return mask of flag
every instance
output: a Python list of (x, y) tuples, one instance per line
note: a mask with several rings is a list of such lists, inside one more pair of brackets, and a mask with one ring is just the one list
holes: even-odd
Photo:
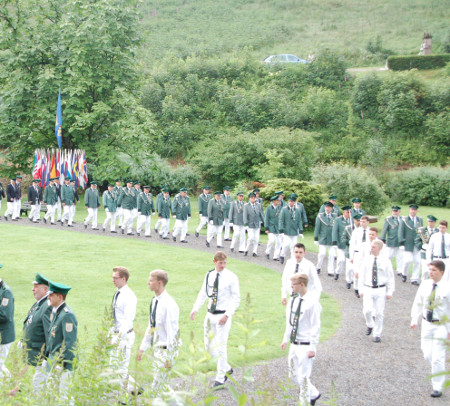
[(79, 175), (78, 170), (78, 151), (80, 150), (75, 150), (74, 153), (72, 162), (73, 174), (73, 179), (74, 179), (76, 183), (76, 187), (78, 187), (79, 182), (78, 179)]
[(53, 149), (52, 151), (51, 159), (50, 174), (50, 178), (54, 178), (58, 175), (56, 175), (55, 156), (55, 153)]
[(60, 148), (62, 148), (62, 121), (61, 100), (61, 93), (59, 89), (56, 115), (55, 130), (55, 135), (57, 139), (59, 149)]

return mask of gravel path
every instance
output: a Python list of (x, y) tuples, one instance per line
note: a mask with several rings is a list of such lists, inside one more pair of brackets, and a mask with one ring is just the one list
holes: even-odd
[[(330, 339), (323, 343), (319, 344), (311, 380), (323, 395), (316, 405), (323, 405), (333, 397), (338, 406), (356, 405), (373, 406), (405, 405), (410, 406), (441, 405), (449, 404), (448, 390), (439, 400), (429, 397), (432, 387), (427, 377), (430, 372), (429, 364), (424, 361), (420, 348), (420, 332), (409, 329), (411, 305), (417, 288), (408, 283), (402, 283), (400, 278), (396, 276), (396, 290), (393, 297), (386, 305), (382, 342), (378, 344), (372, 342), (372, 338), (365, 335), (366, 328), (362, 312), (362, 299), (357, 299), (351, 290), (345, 289), (345, 280), (336, 281), (326, 275), (326, 269), (323, 269), (320, 276), (324, 291), (338, 301), (342, 314), (342, 325)], [(246, 393), (255, 393), (259, 390), (279, 391), (279, 404), (296, 405), (297, 390), (293, 387), (283, 392), (279, 390), (287, 376), (287, 358), (280, 358), (253, 367), (254, 384), (245, 384)], [(284, 267), (277, 262), (266, 260), (263, 255), (265, 246), (259, 248), (260, 257), (255, 258), (229, 252), (229, 243), (225, 242), (225, 251), (230, 257), (259, 264), (281, 273)], [(172, 240), (161, 240), (152, 233), (152, 238), (105, 233), (91, 229), (85, 230), (82, 224), (77, 223), (70, 231), (109, 236), (113, 238), (138, 238), (151, 242), (176, 245)], [(196, 238), (190, 234), (187, 244), (176, 244), (181, 248), (189, 248), (214, 253), (214, 242), (209, 250), (205, 245), (205, 237)], [(216, 404), (232, 405), (236, 404), (229, 390), (222, 390), (215, 393), (217, 397)], [(20, 226), (43, 227), (68, 230), (66, 226), (43, 224), (34, 224), (23, 218), (18, 222), (12, 223)], [(234, 379), (242, 383), (242, 371), (235, 369)], [(316, 261), (316, 254), (308, 253), (307, 257), (312, 261)], [(259, 397), (260, 404), (271, 404)], [(283, 335), (280, 331), (280, 343)]]

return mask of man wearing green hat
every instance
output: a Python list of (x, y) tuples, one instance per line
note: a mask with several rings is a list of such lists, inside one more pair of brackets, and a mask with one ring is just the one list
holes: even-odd
[(351, 210), (351, 215), (355, 214), (359, 214), (362, 216), (366, 215), (366, 211), (362, 209), (361, 208), (361, 198), (357, 197), (356, 197), (352, 199), (353, 208)]
[(234, 252), (234, 248), (237, 240), (239, 237), (239, 252), (243, 253), (245, 250), (245, 229), (243, 215), (243, 211), (245, 203), (243, 199), (244, 197), (244, 192), (238, 192), (237, 196), (237, 200), (234, 200), (231, 205), (230, 210), (229, 216), (230, 220), (230, 224), (233, 228), (233, 237), (231, 242), (230, 247), (231, 252)]
[(346, 243), (343, 237), (347, 226), (351, 226), (352, 222), (350, 213), (351, 209), (351, 206), (343, 206), (342, 209), (343, 214), (337, 218), (333, 226), (332, 233), (332, 245), (337, 248), (337, 260), (334, 279), (338, 280), (344, 269), (346, 262), (348, 245)]
[[(330, 203), (332, 204), (332, 208), (331, 213), (336, 215), (334, 216), (338, 217), (340, 214), (340, 209), (338, 205), (336, 204), (337, 200), (337, 196), (336, 195), (333, 195), (329, 196), (329, 201), (327, 202), (326, 203)], [(321, 213), (325, 212), (325, 203), (319, 208), (319, 213)]]
[(5, 374), (9, 375), (8, 369), (4, 366), (11, 346), (15, 339), (14, 314), (14, 297), (12, 292), (8, 285), (0, 278), (0, 351), (0, 380)]
[(8, 216), (13, 216), (14, 210), (14, 201), (16, 194), (16, 179), (15, 177), (10, 179), (10, 183), (7, 185), (6, 190), (7, 209), (4, 214), (4, 217), (7, 222), (8, 220)]
[(223, 194), (221, 195), (221, 199), (224, 203), (224, 223), (223, 221), (224, 229), (224, 241), (231, 241), (230, 236), (230, 219), (229, 214), (231, 206), (233, 199), (230, 194), (230, 188), (229, 186), (225, 186), (223, 190)]
[(49, 285), (50, 281), (39, 273), (37, 273), (34, 281), (32, 290), (35, 302), (28, 312), (23, 326), (24, 336), (23, 341), (27, 357), (27, 364), (35, 367), (35, 373), (33, 377), (33, 387), (35, 392), (38, 393), (44, 389), (47, 378), (47, 363), (45, 360), (46, 346), (49, 339), (50, 319), (52, 308), (48, 303)]
[(151, 237), (151, 215), (155, 213), (153, 198), (152, 194), (150, 192), (150, 186), (146, 185), (142, 188), (145, 190), (138, 195), (138, 204), (137, 208), (139, 217), (137, 223), (137, 235), (140, 236), (141, 230), (145, 223), (145, 237)]
[(22, 176), (17, 174), (16, 179), (16, 183), (15, 187), (16, 189), (14, 203), (14, 207), (12, 216), (12, 220), (16, 221), (20, 219), (20, 213), (21, 205), (22, 193), (21, 188)]
[(85, 197), (85, 206), (88, 211), (88, 215), (84, 222), (84, 228), (86, 229), (90, 221), (92, 220), (92, 230), (98, 230), (97, 225), (97, 219), (98, 209), (100, 206), (99, 193), (97, 187), (97, 183), (94, 181), (90, 181), (90, 188), (86, 190)]
[(103, 204), (106, 214), (106, 218), (103, 224), (102, 228), (103, 232), (105, 232), (107, 225), (110, 224), (110, 233), (117, 233), (116, 229), (117, 201), (117, 196), (114, 190), (114, 184), (108, 184), (108, 189), (103, 193), (102, 198)]
[(224, 203), (221, 198), (221, 192), (215, 191), (214, 198), (209, 200), (208, 207), (208, 220), (206, 246), (209, 247), (212, 240), (216, 235), (217, 241), (217, 248), (223, 248), (222, 235), (224, 215)]
[(328, 256), (327, 271), (329, 276), (334, 276), (334, 259), (336, 254), (332, 244), (332, 232), (335, 220), (336, 220), (336, 214), (332, 212), (335, 207), (332, 202), (325, 202), (323, 205), (325, 212), (319, 212), (315, 222), (314, 243), (319, 246), (319, 251), (317, 265), (316, 264), (317, 273), (319, 274), (323, 264), (326, 255), (328, 250)]
[(47, 219), (51, 218), (50, 219), (52, 225), (55, 225), (55, 213), (57, 201), (57, 193), (56, 188), (54, 184), (54, 178), (51, 178), (48, 185), (45, 187), (44, 196), (44, 202), (47, 206), (47, 211), (43, 219), (44, 223), (47, 223)]
[(280, 252), (282, 245), (279, 230), (280, 201), (276, 195), (271, 198), (271, 202), (270, 206), (266, 208), (265, 215), (265, 219), (264, 223), (265, 231), (268, 236), (268, 241), (265, 253), (267, 259), (270, 259), (270, 254), (274, 246), (273, 260), (279, 260)]
[[(439, 232), (439, 229), (435, 227), (437, 219), (434, 215), (427, 215), (427, 227), (419, 227), (416, 237), (415, 246), (420, 249), (421, 261), (421, 268), (422, 272), (421, 279), (422, 281), (429, 278), (429, 274), (428, 263), (426, 258), (426, 254), (429, 242), (432, 235)], [(413, 283), (417, 286), (419, 284)]]
[(417, 216), (418, 206), (412, 203), (409, 207), (409, 216), (403, 216), (403, 218), (399, 225), (398, 235), (400, 248), (403, 252), (403, 267), (402, 278), (403, 282), (406, 282), (409, 268), (412, 263), (413, 267), (411, 278), (411, 281), (414, 285), (419, 284), (420, 270), (421, 261), (419, 248), (416, 245), (416, 237), (419, 227), (423, 227), (423, 222), (422, 218)]
[(75, 196), (73, 187), (70, 184), (70, 177), (66, 177), (64, 181), (64, 185), (62, 186), (61, 195), (61, 203), (63, 207), (63, 214), (61, 220), (61, 226), (63, 226), (65, 221), (69, 222), (68, 223), (68, 227), (72, 227), (72, 219), (70, 215), (71, 210), (71, 206), (75, 204)]
[(290, 251), (292, 259), (294, 256), (294, 247), (297, 243), (299, 234), (303, 237), (303, 231), (302, 216), (300, 210), (295, 205), (297, 198), (297, 194), (293, 193), (289, 197), (288, 205), (281, 210), (279, 220), (279, 230), (280, 234), (283, 234), (282, 246), (280, 260), (283, 265), (288, 249)]
[(121, 194), (123, 191), (123, 189), (121, 185), (121, 179), (119, 178), (115, 180), (115, 185), (113, 190), (116, 200), (117, 207), (116, 210), (116, 220), (118, 220), (118, 228), (122, 228), (123, 216), (123, 212), (122, 207), (118, 205), (118, 203), (120, 199)]
[(244, 254), (246, 257), (247, 255), (251, 244), (253, 244), (253, 257), (257, 257), (257, 252), (260, 235), (260, 231), (261, 223), (264, 222), (263, 210), (261, 205), (256, 200), (256, 196), (252, 191), (249, 195), (249, 202), (244, 205), (243, 216), (244, 225), (248, 228), (248, 238), (247, 243)]
[[(77, 320), (75, 315), (65, 302), (66, 297), (71, 287), (59, 283), (49, 282), (49, 301), (52, 308), (47, 347), (47, 353), (49, 360), (49, 381), (59, 380), (59, 390), (61, 398), (67, 400), (67, 393), (73, 369), (73, 361), (75, 357), (75, 349), (77, 338)], [(63, 371), (59, 377), (59, 371), (61, 367)]]
[(31, 222), (37, 223), (40, 218), (40, 208), (43, 201), (43, 197), (42, 190), (39, 185), (40, 179), (33, 179), (32, 185), (29, 186), (28, 191), (28, 201), (31, 205), (31, 209), (30, 213), (28, 217)]
[(403, 270), (402, 261), (402, 252), (399, 248), (398, 236), (399, 224), (402, 218), (399, 214), (401, 209), (399, 206), (392, 206), (392, 215), (385, 218), (385, 220), (380, 238), (386, 245), (387, 249), (388, 256), (394, 266), (393, 262), (393, 258), (395, 257), (396, 263), (396, 270), (398, 275), (402, 275), (402, 268)]
[(160, 229), (159, 234), (160, 238), (164, 239), (168, 239), (167, 234), (168, 236), (170, 219), (171, 209), (171, 201), (168, 189), (163, 187), (162, 192), (162, 197), (158, 200), (157, 198), (157, 209), (159, 218), (158, 222), (160, 222)]
[(362, 216), (358, 214), (352, 215), (352, 223), (346, 226), (344, 233), (342, 236), (342, 240), (346, 246), (346, 285), (347, 289), (350, 289), (352, 284), (356, 282), (356, 279), (354, 275), (354, 265), (350, 260), (350, 256), (349, 249), (351, 238), (354, 230), (358, 229), (360, 226), (360, 221)]
[(282, 190), (275, 192), (276, 197), (277, 195), (280, 202), (279, 207), (280, 205), (280, 211), (283, 207), (287, 206), (287, 204), (284, 199), (284, 191)]
[(133, 216), (132, 213), (134, 207), (135, 197), (135, 188), (133, 188), (133, 184), (132, 180), (127, 180), (126, 185), (122, 190), (118, 199), (118, 206), (122, 207), (123, 213), (123, 219), (121, 231), (123, 235), (126, 229), (128, 235), (132, 235)]
[(172, 203), (172, 214), (176, 219), (172, 236), (173, 241), (175, 241), (179, 233), (180, 235), (180, 243), (187, 243), (186, 238), (188, 227), (188, 220), (191, 216), (191, 210), (189, 197), (187, 195), (187, 188), (181, 188), (179, 194), (176, 195)]
[(76, 181), (75, 179), (71, 179), (70, 182), (70, 186), (72, 187), (74, 194), (75, 204), (71, 205), (70, 210), (70, 217), (73, 225), (74, 216), (75, 218), (76, 208), (76, 204), (80, 202), (79, 196), (77, 190)]
[[(6, 198), (6, 196), (4, 188), (0, 180), (0, 213), (1, 211), (1, 207), (2, 199)], [(1, 219), (1, 214), (0, 217)]]
[(136, 221), (136, 228), (137, 226), (138, 213), (138, 209), (137, 207), (139, 194), (141, 193), (141, 185), (140, 181), (135, 181), (134, 183), (135, 195), (134, 208), (133, 206), (132, 214), (133, 218), (132, 223), (133, 226), (135, 219)]
[(156, 198), (155, 207), (156, 205), (156, 211), (158, 211), (158, 219), (155, 225), (154, 230), (156, 232), (158, 232), (162, 226), (161, 216), (159, 216), (159, 213), (158, 208), (160, 200), (163, 198), (164, 193), (163, 191), (164, 189), (168, 189), (167, 186), (162, 186), (161, 189)]
[(211, 198), (210, 191), (211, 188), (208, 186), (204, 186), (203, 191), (199, 196), (198, 199), (198, 205), (200, 220), (200, 222), (196, 230), (195, 235), (198, 239), (200, 230), (206, 225), (208, 224), (208, 205)]

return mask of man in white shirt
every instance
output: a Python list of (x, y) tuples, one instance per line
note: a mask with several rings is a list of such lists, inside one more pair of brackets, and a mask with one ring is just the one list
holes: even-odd
[(297, 243), (294, 247), (294, 257), (288, 260), (285, 266), (282, 277), (281, 300), (282, 303), (285, 307), (292, 294), (292, 290), (291, 277), (296, 274), (306, 274), (308, 277), (308, 291), (310, 296), (314, 296), (319, 302), (322, 290), (322, 285), (318, 275), (314, 264), (305, 257), (306, 252), (305, 245), (301, 243)]
[(217, 372), (213, 388), (222, 387), (227, 379), (227, 377), (233, 373), (233, 370), (227, 361), (227, 343), (232, 321), (232, 317), (240, 303), (240, 297), (239, 282), (237, 276), (226, 268), (227, 258), (226, 254), (219, 250), (215, 255), (213, 260), (215, 268), (207, 273), (205, 277), (190, 316), (191, 320), (195, 319), (196, 314), (208, 297), (208, 310), (204, 322), (204, 328), (205, 346), (213, 358), (217, 359)]
[(317, 300), (308, 291), (308, 276), (303, 274), (295, 274), (291, 279), (292, 288), (294, 295), (290, 299), (286, 311), (286, 327), (281, 348), (285, 350), (288, 342), (290, 342), (289, 355), (288, 354), (289, 376), (293, 378), (300, 389), (299, 400), (301, 405), (314, 405), (321, 395), (315, 386), (310, 382), (313, 360), (316, 354), (316, 348), (319, 341), (320, 331), (320, 320), (321, 306)]
[(431, 364), (431, 369), (432, 377), (431, 379), (433, 390), (430, 397), (438, 397), (442, 396), (442, 391), (446, 378), (445, 374), (446, 346), (446, 340), (450, 340), (450, 323), (449, 319), (450, 311), (450, 285), (444, 281), (445, 265), (443, 261), (439, 260), (433, 260), (429, 265), (430, 279), (424, 280), (421, 284), (417, 291), (411, 312), (411, 328), (416, 329), (419, 319), (422, 319), (421, 342), (421, 347), (425, 360)]
[(166, 271), (160, 270), (153, 270), (149, 276), (148, 285), (151, 291), (155, 293), (150, 305), (149, 325), (146, 331), (137, 356), (137, 360), (141, 362), (143, 353), (149, 348), (153, 346), (154, 356), (153, 368), (154, 372), (154, 377), (152, 385), (152, 390), (156, 393), (167, 390), (166, 386), (170, 377), (170, 372), (175, 359), (178, 354), (179, 338), (179, 308), (176, 302), (168, 293), (165, 288), (168, 282), (168, 275)]
[(447, 233), (448, 223), (446, 220), (441, 220), (438, 227), (440, 232), (431, 235), (428, 246), (426, 254), (426, 259), (428, 264), (435, 259), (439, 259), (444, 263), (447, 270), (444, 275), (444, 280), (450, 283), (450, 272), (448, 272), (450, 269), (450, 234)]
[(366, 322), (367, 330), (365, 335), (373, 334), (374, 338), (373, 341), (377, 343), (381, 342), (381, 335), (383, 327), (384, 310), (386, 300), (391, 298), (395, 288), (395, 279), (391, 262), (386, 255), (380, 255), (384, 244), (381, 240), (376, 239), (371, 244), (370, 255), (364, 259), (358, 279), (360, 295), (363, 297), (363, 312)]
[(130, 393), (135, 389), (134, 379), (130, 377), (128, 373), (131, 351), (135, 338), (135, 333), (133, 327), (133, 322), (136, 314), (137, 300), (136, 296), (127, 284), (130, 274), (128, 269), (122, 266), (118, 266), (113, 268), (112, 280), (117, 289), (113, 297), (112, 306), (112, 312), (114, 325), (110, 330), (110, 334), (111, 344), (115, 346), (111, 353), (110, 364), (117, 368), (123, 380), (123, 384)]

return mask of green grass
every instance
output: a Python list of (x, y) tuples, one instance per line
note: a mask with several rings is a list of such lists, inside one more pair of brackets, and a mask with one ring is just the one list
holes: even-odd
[[(3, 265), (1, 276), (12, 289), (15, 296), (15, 310), (16, 330), (19, 337), (22, 327), (22, 321), (33, 302), (31, 287), (35, 273), (40, 272), (55, 281), (73, 286), (66, 301), (78, 316), (81, 347), (92, 344), (99, 329), (106, 308), (110, 306), (115, 289), (112, 283), (112, 267), (116, 265), (128, 266), (132, 275), (128, 283), (139, 299), (135, 323), (136, 337), (134, 353), (142, 338), (148, 323), (148, 308), (152, 295), (147, 286), (148, 272), (160, 268), (168, 271), (170, 279), (167, 289), (176, 300), (180, 308), (180, 326), (182, 341), (188, 344), (191, 330), (199, 344), (203, 339), (203, 317), (206, 311), (206, 305), (202, 308), (194, 322), (188, 318), (206, 272), (213, 268), (212, 253), (201, 252), (174, 245), (157, 244), (133, 239), (113, 238), (101, 235), (89, 235), (59, 228), (55, 229), (19, 226), (2, 222), (0, 226), (0, 238), (8, 243), (2, 245), (0, 261)], [(227, 267), (239, 276), (241, 291), (241, 305), (236, 315), (236, 319), (244, 312), (246, 295), (250, 294), (255, 319), (260, 321), (254, 328), (259, 330), (259, 334), (253, 339), (253, 343), (264, 341), (266, 346), (253, 348), (246, 355), (249, 362), (271, 359), (285, 355), (279, 348), (285, 326), (284, 308), (280, 302), (280, 275), (274, 271), (251, 263), (230, 259)], [(340, 323), (340, 314), (335, 300), (326, 296), (322, 299), (323, 313), (322, 341), (329, 338)], [(234, 365), (238, 364), (241, 356), (237, 348), (243, 341), (243, 333), (234, 322), (229, 341), (229, 358)]]

